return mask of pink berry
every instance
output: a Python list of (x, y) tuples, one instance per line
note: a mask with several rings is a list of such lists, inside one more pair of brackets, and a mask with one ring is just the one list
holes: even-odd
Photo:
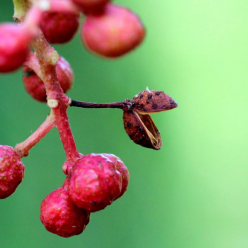
[(96, 13), (102, 11), (105, 6), (110, 2), (113, 0), (72, 0), (72, 2), (80, 8), (82, 12), (87, 13)]
[(29, 53), (31, 38), (31, 37), (27, 31), (20, 25), (8, 23), (9, 24), (4, 24), (0, 25), (0, 72), (4, 73), (7, 72), (11, 72), (17, 69), (22, 66), (22, 65), (25, 61), (26, 60)]
[(73, 14), (54, 12), (44, 12), (42, 16), (42, 19), (40, 24), (41, 30), (42, 30), (47, 41), (53, 44), (58, 43), (65, 43), (71, 40), (75, 34), (78, 28), (79, 24), (79, 14)]
[[(38, 101), (42, 102), (46, 102), (46, 93), (45, 86), (43, 82), (38, 76), (35, 72), (26, 66), (24, 66), (23, 71), (23, 82), (26, 90), (32, 97)], [(56, 70), (59, 82), (65, 94), (72, 86), (73, 82), (73, 73), (72, 69), (67, 61), (62, 57), (61, 56), (56, 66)]]
[(11, 195), (15, 191), (17, 187), (21, 182), (24, 176), (24, 172), (25, 168), (22, 162), (12, 147), (0, 145), (0, 199), (3, 199)]
[(118, 168), (117, 163), (103, 154), (89, 154), (78, 160), (73, 167), (71, 172), (69, 193), (71, 198), (78, 207), (83, 208), (89, 211), (94, 212), (103, 209), (108, 205), (109, 205), (122, 194), (122, 176)]
[(95, 53), (103, 56), (112, 58), (122, 56), (136, 47), (141, 43), (145, 35), (145, 30), (139, 18), (134, 13), (127, 9), (113, 4), (106, 5), (105, 11), (101, 14), (97, 15), (91, 15), (87, 16), (82, 28), (81, 37), (86, 47), (91, 51)]
[(41, 212), (40, 217), (41, 221), (45, 227), (48, 231), (63, 237), (70, 237), (74, 235), (77, 235), (83, 232), (86, 226), (89, 222), (90, 216), (89, 212), (83, 209), (77, 207), (71, 200), (68, 193), (68, 187), (66, 182), (62, 187), (52, 192), (42, 201), (41, 206)]

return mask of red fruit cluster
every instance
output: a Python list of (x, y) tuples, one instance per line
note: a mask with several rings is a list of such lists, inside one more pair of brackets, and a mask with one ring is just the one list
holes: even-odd
[[(138, 16), (129, 10), (123, 7), (111, 4), (109, 0), (71, 0), (86, 16), (81, 32), (81, 38), (85, 46), (91, 51), (102, 56), (112, 58), (121, 56), (132, 50), (140, 44), (144, 38), (145, 34), (145, 30)], [(64, 43), (69, 41), (74, 35), (78, 27), (78, 15), (68, 14), (69, 13), (49, 12), (44, 12), (40, 26), (47, 40), (51, 43)]]
[[(68, 98), (62, 94), (58, 86), (58, 81), (65, 93), (71, 88), (73, 81), (73, 72), (68, 62), (62, 56), (55, 65), (58, 57), (56, 52), (46, 41), (53, 43), (64, 43), (71, 40), (79, 27), (80, 11), (86, 16), (81, 31), (81, 38), (85, 46), (92, 52), (105, 57), (112, 58), (122, 56), (135, 48), (143, 41), (145, 34), (145, 29), (136, 14), (123, 7), (112, 4), (110, 0), (64, 0), (62, 1), (51, 1), (37, 4), (32, 1), (22, 1), (26, 4), (18, 4), (14, 0), (15, 10), (14, 18), (19, 24), (6, 24), (0, 25), (0, 73), (11, 72), (23, 66), (23, 81), (26, 91), (35, 99), (41, 102), (46, 102), (46, 94), (55, 96), (56, 106), (49, 105), (52, 109), (51, 114), (35, 132), (26, 140), (16, 146), (15, 150), (7, 146), (0, 146), (0, 199), (6, 198), (12, 194), (23, 179), (25, 168), (19, 157), (26, 156), (31, 148), (35, 145), (55, 126), (57, 127), (68, 159), (63, 166), (63, 171), (67, 176), (63, 186), (49, 194), (41, 204), (41, 220), (47, 230), (60, 236), (67, 237), (80, 234), (84, 230), (90, 219), (90, 213), (104, 209), (114, 201), (122, 196), (127, 190), (129, 179), (129, 173), (127, 168), (119, 158), (111, 154), (91, 154), (84, 156), (78, 153), (68, 121), (66, 111), (69, 101), (65, 102)], [(30, 51), (31, 41), (37, 54), (38, 59)], [(54, 74), (54, 65), (56, 70)]]
[(74, 165), (70, 168), (70, 163), (65, 163), (69, 168), (65, 170), (68, 174), (68, 175), (63, 186), (49, 194), (44, 200), (41, 205), (41, 220), (47, 230), (60, 236), (67, 237), (79, 234), (82, 232), (89, 221), (89, 213), (101, 210), (123, 195), (127, 189), (129, 178), (129, 173), (126, 166), (124, 164), (119, 158), (111, 154), (89, 154), (78, 159)]
[[(23, 81), (26, 91), (36, 100), (42, 102), (46, 102), (46, 92), (44, 83), (40, 78), (33, 70), (26, 66), (24, 66), (23, 71)], [(65, 94), (72, 86), (73, 82), (73, 73), (72, 68), (71, 68), (69, 63), (62, 57), (60, 57), (59, 60), (56, 65), (56, 71), (58, 79), (59, 82)]]
[(0, 145), (0, 199), (3, 199), (11, 195), (15, 191), (17, 187), (21, 182), (24, 176), (24, 172), (25, 168), (21, 160), (12, 147)]
[[(43, 12), (38, 20), (33, 23), (28, 18), (26, 25), (6, 24), (0, 25), (0, 73), (10, 72), (19, 68), (26, 60), (29, 54), (31, 41), (38, 32), (39, 25), (47, 41), (53, 44), (57, 43), (59, 44), (68, 42), (73, 38), (79, 26), (80, 11), (86, 16), (81, 32), (81, 38), (85, 46), (92, 52), (105, 57), (113, 58), (121, 56), (136, 48), (143, 40), (145, 35), (145, 30), (138, 16), (129, 10), (123, 7), (111, 4), (111, 0), (66, 0), (77, 9), (73, 12), (61, 12), (52, 10)], [(44, 98), (38, 97), (38, 101), (44, 101)], [(28, 71), (26, 67), (24, 70)], [(44, 96), (44, 88), (43, 91)]]

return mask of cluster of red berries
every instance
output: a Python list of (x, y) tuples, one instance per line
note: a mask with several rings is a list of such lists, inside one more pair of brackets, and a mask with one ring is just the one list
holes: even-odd
[[(99, 55), (107, 57), (118, 57), (130, 51), (138, 45), (140, 44), (143, 39), (145, 34), (145, 30), (139, 18), (132, 12), (126, 8), (109, 3), (111, 0), (71, 0), (86, 16), (86, 17), (81, 30), (81, 38), (86, 47), (91, 51)], [(44, 12), (40, 26), (47, 40), (51, 43), (63, 43), (69, 41), (74, 35), (79, 25), (79, 14), (65, 14), (53, 12)]]
[[(111, 58), (123, 55), (135, 48), (144, 39), (145, 29), (137, 16), (126, 8), (112, 4), (110, 0), (67, 0), (61, 1), (49, 0), (50, 8), (44, 7), (44, 0), (38, 0), (33, 5), (27, 0), (20, 0), (18, 8), (27, 7), (26, 16), (19, 19), (15, 17), (17, 24), (0, 24), (0, 72), (4, 73), (13, 71), (23, 66), (23, 81), (27, 92), (36, 100), (42, 102), (47, 102), (47, 89), (45, 83), (44, 76), (38, 56), (30, 50), (31, 44), (42, 32), (46, 40), (51, 44), (68, 42), (73, 38), (79, 26), (80, 12), (86, 16), (81, 29), (81, 38), (86, 47), (91, 51), (99, 55)], [(67, 175), (62, 187), (50, 193), (42, 202), (40, 219), (47, 230), (63, 237), (68, 237), (82, 233), (89, 221), (91, 212), (95, 212), (103, 209), (124, 194), (127, 189), (129, 178), (129, 172), (123, 162), (113, 154), (91, 154), (83, 156), (81, 153), (73, 162), (68, 160), (63, 164), (63, 172)], [(21, 161), (22, 156), (27, 156), (30, 148), (34, 145), (51, 129), (53, 124), (37, 131), (38, 135), (26, 140), (32, 144), (27, 148), (14, 148), (7, 146), (0, 146), (0, 199), (4, 199), (14, 193), (24, 176), (25, 167)], [(73, 73), (69, 64), (64, 58), (60, 57), (55, 65), (56, 77), (64, 93), (71, 88), (73, 81)], [(62, 7), (69, 6), (68, 10)]]
[(119, 158), (111, 154), (89, 154), (78, 159), (74, 165), (66, 162), (63, 167), (63, 171), (68, 175), (62, 187), (50, 193), (43, 201), (41, 205), (41, 213), (40, 218), (46, 229), (51, 232), (64, 237), (68, 237), (79, 234), (84, 230), (89, 221), (90, 216), (90, 212), (95, 212), (103, 209), (124, 194), (127, 189), (129, 178), (129, 173), (126, 166), (124, 164)]
[[(71, 88), (73, 81), (73, 72), (68, 62), (54, 51), (47, 42), (52, 43), (64, 43), (71, 40), (79, 27), (79, 17), (82, 12), (85, 16), (81, 31), (81, 38), (86, 48), (98, 55), (110, 58), (122, 56), (137, 47), (142, 41), (145, 35), (145, 30), (139, 18), (131, 11), (123, 7), (112, 4), (110, 0), (13, 0), (19, 6), (15, 6), (15, 19), (19, 24), (0, 24), (0, 72), (4, 73), (13, 71), (23, 66), (23, 81), (27, 92), (37, 101), (46, 102), (51, 109), (51, 113), (45, 122), (26, 140), (14, 148), (7, 146), (0, 146), (0, 199), (4, 199), (12, 194), (23, 179), (25, 167), (20, 159), (28, 154), (30, 149), (56, 125), (66, 152), (67, 160), (63, 166), (63, 172), (67, 175), (62, 187), (50, 193), (42, 202), (40, 218), (47, 230), (63, 237), (68, 237), (79, 234), (84, 230), (90, 219), (90, 213), (101, 210), (123, 195), (127, 189), (129, 178), (129, 172), (123, 162), (113, 154), (95, 154), (83, 155), (78, 153), (69, 124), (66, 112), (68, 106), (102, 107), (107, 106), (122, 108), (124, 112), (123, 119), (125, 129), (132, 140), (136, 143), (149, 148), (160, 149), (162, 143), (160, 135), (149, 114), (174, 108), (178, 105), (169, 96), (162, 92), (145, 90), (132, 99), (124, 102), (109, 104), (96, 104), (73, 101), (63, 94)], [(30, 49), (31, 43), (36, 52), (32, 53)], [(20, 7), (20, 15), (17, 14)]]
[[(81, 155), (74, 165), (66, 161), (63, 166), (63, 170), (67, 177), (62, 187), (50, 193), (43, 201), (41, 205), (41, 212), (40, 217), (42, 222), (47, 230), (60, 236), (68, 237), (82, 233), (89, 221), (90, 216), (90, 212), (95, 212), (103, 209), (124, 194), (127, 189), (129, 178), (129, 172), (123, 162), (117, 157), (111, 154), (90, 154), (85, 156)], [(21, 161), (19, 156), (12, 147), (6, 146), (0, 146), (0, 199), (4, 199), (12, 194), (23, 179), (25, 167)]]
[[(32, 23), (29, 18), (25, 19), (23, 24), (12, 24), (8, 23), (0, 25), (0, 72), (10, 72), (16, 70), (24, 63), (28, 56), (32, 39), (36, 35), (35, 26), (40, 27), (47, 41), (52, 44), (59, 43), (64, 43), (71, 40), (79, 27), (80, 12), (85, 15), (85, 19), (82, 25), (81, 34), (81, 38), (86, 47), (91, 51), (99, 55), (107, 57), (120, 57), (133, 49), (141, 43), (145, 35), (145, 30), (139, 18), (131, 11), (126, 8), (112, 4), (109, 0), (62, 0), (74, 6), (75, 10), (73, 13), (65, 10), (61, 11), (57, 11), (55, 6), (53, 11), (52, 7), (48, 11), (43, 11), (38, 21)], [(51, 0), (51, 7), (52, 5), (53, 0)]]
[[(86, 17), (82, 25), (81, 34), (81, 38), (87, 49), (99, 55), (111, 58), (121, 56), (132, 50), (141, 43), (145, 35), (145, 29), (136, 14), (123, 7), (111, 4), (109, 0), (63, 0), (74, 4), (77, 9), (76, 13), (70, 13), (52, 10), (42, 12), (39, 22), (37, 23), (40, 27), (47, 41), (52, 44), (60, 43), (65, 43), (71, 40), (79, 28), (80, 12), (84, 13)], [(35, 33), (29, 26), (36, 23), (25, 23), (24, 19), (24, 24), (4, 24), (0, 25), (0, 72), (10, 72), (15, 70), (24, 64), (24, 70), (24, 74), (23, 79), (26, 91), (35, 99), (42, 102), (46, 102), (46, 92), (43, 82), (29, 66), (23, 63), (27, 60), (30, 53), (30, 46)], [(73, 74), (69, 64), (62, 57), (57, 64), (57, 70), (58, 78), (62, 88), (65, 93), (71, 88), (73, 81)], [(25, 21), (29, 22), (30, 17)]]

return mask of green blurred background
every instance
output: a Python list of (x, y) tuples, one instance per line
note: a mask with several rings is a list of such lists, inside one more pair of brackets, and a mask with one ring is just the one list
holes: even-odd
[[(31, 151), (29, 157), (22, 159), (26, 167), (24, 180), (12, 196), (0, 202), (0, 246), (6, 248), (51, 248), (55, 247), (122, 248), (248, 248), (248, 138), (247, 117), (248, 97), (248, 4), (246, 0), (227, 1), (221, 0), (182, 0), (178, 1), (152, 0), (141, 1), (135, 0), (118, 0), (117, 3), (128, 7), (140, 15), (147, 29), (147, 36), (143, 45), (130, 54), (118, 60), (106, 60), (87, 53), (80, 43), (79, 35), (70, 43), (56, 48), (72, 65), (75, 75), (74, 88), (67, 94), (74, 99), (87, 101), (106, 102), (118, 101), (132, 97), (147, 86), (151, 89), (164, 91), (175, 99), (179, 104), (178, 109), (154, 115), (153, 118), (161, 133), (164, 145), (160, 151), (154, 151), (135, 145), (124, 132), (121, 110), (91, 110), (72, 108), (68, 110), (71, 125), (79, 151), (85, 154), (92, 153), (113, 153), (120, 157), (128, 167), (131, 175), (129, 188), (125, 196), (102, 211), (92, 214), (90, 223), (83, 234), (67, 239), (59, 237), (46, 231), (39, 219), (40, 202), (53, 190), (61, 186), (65, 177), (61, 169), (65, 156), (56, 128)], [(33, 100), (24, 90), (20, 70), (12, 74), (0, 76), (0, 144), (14, 146), (28, 137), (40, 124), (49, 112), (48, 107)], [(11, 21), (13, 13), (12, 1), (0, 1), (0, 21)]]

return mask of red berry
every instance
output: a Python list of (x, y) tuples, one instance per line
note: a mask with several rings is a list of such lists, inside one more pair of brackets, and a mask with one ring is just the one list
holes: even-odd
[(47, 41), (53, 44), (58, 43), (65, 43), (71, 40), (76, 32), (78, 28), (79, 24), (79, 14), (62, 13), (56, 12), (44, 12), (42, 16), (41, 22), (40, 24), (41, 30), (42, 30)]
[(72, 0), (75, 4), (76, 5), (81, 9), (81, 11), (87, 14), (88, 13), (96, 13), (103, 10), (103, 9), (108, 3), (112, 1), (113, 0)]
[(35, 99), (41, 102), (46, 102), (46, 92), (45, 87), (43, 82), (37, 75), (33, 70), (26, 66), (24, 66), (23, 69), (23, 81), (26, 91)]
[(24, 172), (25, 168), (22, 162), (12, 147), (0, 145), (0, 199), (3, 199), (9, 196), (15, 191), (17, 187), (21, 182), (24, 176)]
[(136, 14), (125, 8), (115, 5), (110, 4), (106, 6), (105, 10), (102, 14), (96, 15), (91, 15), (87, 16), (82, 28), (81, 37), (84, 43), (89, 50), (100, 55), (107, 57), (117, 57), (121, 56), (130, 51), (139, 45), (142, 41), (145, 35), (145, 30), (140, 20)]
[[(23, 81), (26, 91), (35, 99), (41, 102), (46, 102), (46, 93), (45, 86), (43, 82), (38, 76), (35, 72), (26, 66), (24, 66), (23, 71)], [(61, 56), (56, 66), (56, 70), (59, 82), (65, 94), (69, 89), (70, 89), (73, 83), (73, 73), (72, 69), (67, 61), (62, 57)]]
[(3, 24), (1, 25), (0, 26), (0, 72), (4, 73), (5, 72), (10, 72), (15, 70), (19, 68), (25, 61), (29, 53), (31, 38), (31, 37), (27, 31), (20, 25), (14, 24)]
[(103, 209), (108, 205), (109, 205), (122, 194), (122, 176), (118, 168), (117, 163), (103, 154), (89, 154), (78, 160), (72, 169), (71, 173), (69, 195), (70, 193), (71, 198), (78, 207), (83, 208), (89, 211), (94, 212)]
[(116, 169), (121, 173), (122, 177), (122, 187), (120, 195), (116, 198), (116, 199), (121, 197), (126, 191), (128, 186), (129, 180), (130, 177), (129, 172), (127, 168), (121, 159), (116, 156), (112, 154), (102, 154), (107, 157), (108, 157), (111, 161), (115, 163)]
[(89, 222), (90, 217), (90, 213), (83, 209), (77, 207), (71, 200), (68, 193), (67, 182), (62, 187), (52, 192), (42, 201), (41, 206), (41, 212), (40, 217), (41, 221), (45, 227), (48, 231), (56, 234), (63, 237), (70, 237), (74, 235), (77, 235), (83, 232), (86, 226)]

